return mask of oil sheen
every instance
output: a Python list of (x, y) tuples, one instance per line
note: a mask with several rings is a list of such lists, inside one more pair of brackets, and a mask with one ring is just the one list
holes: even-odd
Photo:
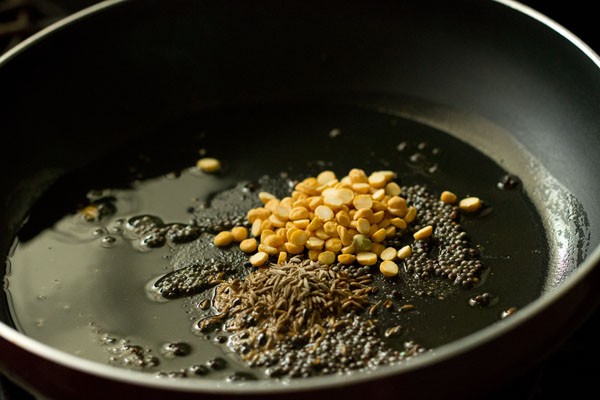
[[(6, 286), (15, 326), (28, 336), (69, 353), (98, 362), (170, 376), (182, 376), (182, 370), (193, 371), (199, 379), (265, 378), (261, 373), (245, 366), (224, 346), (219, 335), (201, 335), (192, 328), (202, 296), (189, 296), (165, 301), (147, 289), (159, 277), (189, 262), (207, 260), (212, 252), (222, 251), (210, 246), (211, 232), (203, 232), (195, 240), (152, 247), (142, 245), (126, 224), (132, 217), (149, 216), (160, 218), (165, 224), (193, 225), (194, 214), (200, 209), (211, 210), (212, 201), (243, 182), (253, 185), (263, 181), (312, 176), (328, 168), (341, 176), (352, 168), (363, 168), (367, 173), (377, 170), (394, 170), (401, 185), (424, 185), (433, 194), (449, 189), (460, 196), (478, 196), (489, 206), (484, 213), (460, 221), (479, 251), (486, 268), (483, 283), (471, 289), (451, 286), (433, 279), (415, 290), (401, 285), (395, 289), (415, 308), (400, 317), (403, 330), (399, 341), (413, 340), (428, 349), (444, 345), (499, 321), (508, 309), (520, 309), (541, 295), (546, 287), (553, 254), (542, 215), (536, 210), (526, 181), (503, 188), (497, 184), (509, 173), (520, 176), (520, 170), (509, 170), (461, 139), (416, 120), (371, 108), (345, 105), (297, 105), (230, 108), (193, 113), (147, 135), (129, 147), (61, 177), (35, 205), (10, 254)], [(95, 221), (86, 221), (79, 211), (93, 199), (106, 201), (115, 211)], [(205, 174), (193, 167), (200, 156), (216, 157), (223, 164), (220, 173)], [(243, 258), (228, 259), (243, 268)], [(376, 280), (381, 286), (390, 285), (384, 278)], [(189, 253), (195, 248), (208, 254)]]

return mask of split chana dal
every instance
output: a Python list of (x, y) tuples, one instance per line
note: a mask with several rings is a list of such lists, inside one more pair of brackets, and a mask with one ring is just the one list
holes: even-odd
[[(382, 245), (388, 239), (405, 236), (406, 230), (417, 221), (418, 209), (403, 196), (401, 186), (395, 181), (396, 175), (393, 171), (381, 170), (367, 174), (363, 169), (353, 168), (344, 177), (338, 177), (333, 171), (327, 170), (296, 183), (290, 195), (282, 198), (264, 191), (258, 193), (262, 206), (250, 209), (246, 216), (249, 229), (240, 225), (228, 231), (219, 232), (214, 238), (214, 245), (221, 247), (228, 246), (232, 243), (237, 243), (242, 251), (250, 255), (249, 262), (256, 267), (265, 266), (270, 260), (278, 265), (286, 262), (291, 256), (303, 254), (309, 259), (325, 265), (331, 265), (337, 262), (344, 265), (357, 264), (364, 266), (379, 264), (380, 271), (387, 277), (398, 276), (399, 268), (395, 261), (411, 258), (411, 243), (398, 248)], [(458, 201), (458, 195), (449, 191), (443, 191), (438, 199), (441, 203), (454, 205), (458, 202), (458, 209), (467, 213), (473, 213), (481, 209), (483, 202), (477, 197), (466, 197)], [(413, 241), (422, 241), (435, 239), (435, 228), (431, 225), (421, 227), (412, 234)]]

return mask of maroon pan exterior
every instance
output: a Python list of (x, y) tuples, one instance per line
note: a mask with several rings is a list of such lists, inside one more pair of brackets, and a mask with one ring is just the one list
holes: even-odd
[[(244, 1), (201, 2), (152, 0), (148, 1), (107, 1), (85, 10), (34, 36), (0, 58), (0, 131), (12, 137), (11, 157), (1, 157), (0, 193), (0, 250), (6, 255), (30, 205), (57, 173), (74, 169), (120, 145), (126, 140), (181, 114), (182, 110), (330, 95), (377, 94), (421, 99), (482, 117), (510, 133), (580, 201), (589, 233), (582, 241), (570, 243), (577, 256), (577, 269), (559, 276), (556, 287), (511, 317), (405, 364), (368, 373), (299, 380), (288, 385), (256, 384), (235, 385), (160, 379), (82, 360), (31, 340), (10, 327), (10, 314), (4, 293), (0, 307), (0, 371), (43, 399), (107, 398), (112, 395), (131, 398), (224, 399), (234, 396), (255, 398), (322, 399), (333, 397), (387, 399), (393, 394), (405, 398), (478, 398), (534, 365), (564, 341), (598, 307), (600, 289), (600, 203), (595, 199), (600, 190), (598, 151), (600, 147), (600, 59), (587, 46), (557, 24), (513, 1), (421, 1), (368, 3), (356, 1), (262, 2), (260, 7)], [(92, 137), (107, 139), (87, 147)]]

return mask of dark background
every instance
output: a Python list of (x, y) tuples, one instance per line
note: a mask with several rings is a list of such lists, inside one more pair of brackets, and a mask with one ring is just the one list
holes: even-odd
[(540, 12), (569, 30), (577, 36), (598, 53), (600, 53), (600, 31), (598, 28), (598, 18), (600, 15), (597, 11), (598, 2), (593, 0), (572, 0), (568, 1), (562, 0), (529, 0), (520, 2)]
[[(597, 11), (598, 2), (594, 0), (529, 0), (520, 2), (544, 14), (568, 29), (584, 41), (598, 53), (600, 53), (600, 36), (598, 26), (600, 15)], [(66, 9), (71, 10), (77, 10), (84, 6), (93, 4), (99, 2), (94, 0), (56, 0), (55, 2), (59, 4)]]
[[(555, 350), (538, 366), (526, 374), (513, 381), (509, 382), (487, 399), (491, 400), (510, 399), (519, 400), (524, 399), (537, 400), (556, 397), (567, 392), (570, 398), (594, 398), (598, 370), (595, 366), (600, 358), (600, 347), (595, 344), (600, 338), (600, 312), (596, 312), (585, 325), (580, 328), (568, 341)], [(600, 54), (600, 30), (596, 27), (598, 23), (598, 15), (594, 9), (597, 1), (572, 0), (568, 1), (530, 0), (520, 2), (540, 12), (571, 31), (596, 52)], [(15, 41), (14, 37), (11, 46), (44, 25), (97, 2), (93, 0), (32, 0), (28, 3), (33, 4), (30, 14), (33, 19), (38, 18), (41, 22), (32, 29), (21, 32)], [(0, 400), (29, 400), (33, 398), (0, 376)], [(9, 37), (0, 35), (0, 54), (8, 48)], [(0, 12), (6, 6), (14, 0), (0, 0)], [(10, 17), (0, 15), (0, 27)], [(40, 10), (40, 3), (44, 3)]]

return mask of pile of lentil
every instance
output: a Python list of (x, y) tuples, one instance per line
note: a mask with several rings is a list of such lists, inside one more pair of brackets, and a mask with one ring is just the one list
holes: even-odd
[[(346, 265), (357, 264), (367, 266), (378, 264), (380, 272), (387, 277), (397, 276), (399, 272), (398, 261), (403, 261), (407, 271), (416, 273), (425, 278), (433, 274), (455, 280), (467, 286), (476, 283), (477, 273), (483, 268), (480, 264), (467, 262), (473, 255), (462, 229), (455, 220), (459, 210), (470, 213), (478, 211), (483, 205), (478, 197), (466, 197), (458, 202), (457, 196), (449, 191), (442, 192), (438, 200), (420, 186), (402, 188), (394, 181), (396, 174), (392, 171), (376, 171), (368, 175), (361, 169), (355, 168), (339, 180), (333, 171), (323, 171), (316, 177), (309, 177), (296, 184), (291, 195), (280, 199), (268, 192), (257, 193), (264, 206), (250, 209), (246, 216), (251, 229), (241, 226), (219, 232), (214, 239), (215, 245), (225, 247), (236, 241), (242, 251), (251, 254), (250, 263), (256, 267), (266, 265), (269, 261), (281, 264), (291, 255), (304, 255), (309, 259), (328, 266), (336, 262)], [(428, 249), (440, 243), (443, 262), (426, 261)], [(414, 263), (427, 263), (421, 268)], [(411, 243), (406, 240), (407, 235), (413, 239)]]

